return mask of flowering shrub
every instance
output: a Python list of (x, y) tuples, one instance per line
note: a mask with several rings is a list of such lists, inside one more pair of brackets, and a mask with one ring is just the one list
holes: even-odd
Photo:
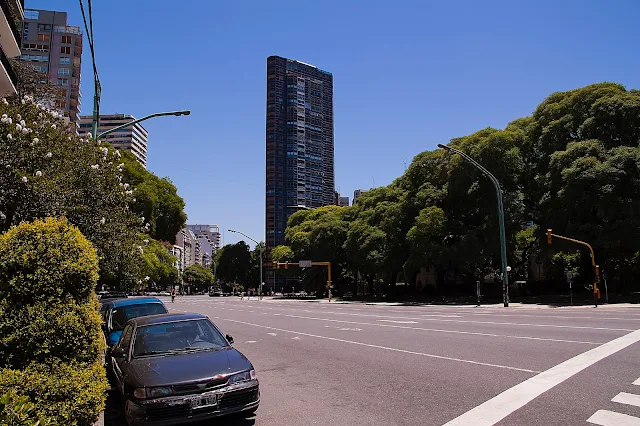
[(109, 285), (115, 288), (130, 288), (140, 279), (142, 260), (136, 247), (139, 243), (138, 232), (144, 232), (148, 227), (147, 223), (142, 223), (129, 207), (134, 201), (133, 191), (123, 182), (121, 153), (104, 143), (73, 134), (65, 122), (65, 117), (34, 102), (33, 98), (26, 96), (20, 100), (0, 100), (0, 199), (0, 232), (8, 230), (10, 226), (39, 218), (64, 216), (77, 227), (97, 249), (100, 269), (100, 283)]

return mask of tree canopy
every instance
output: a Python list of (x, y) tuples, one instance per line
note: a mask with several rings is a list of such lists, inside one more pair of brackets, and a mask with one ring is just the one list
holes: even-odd
[[(538, 288), (557, 290), (564, 285), (564, 277), (556, 269), (574, 270), (587, 284), (592, 278), (587, 254), (575, 257), (579, 247), (558, 241), (548, 248), (543, 231), (550, 227), (556, 233), (588, 241), (594, 246), (597, 261), (620, 291), (637, 289), (640, 276), (640, 142), (640, 92), (627, 90), (619, 84), (600, 83), (569, 91), (552, 94), (537, 107), (531, 116), (514, 120), (503, 129), (486, 128), (467, 136), (451, 139), (450, 145), (474, 158), (497, 178), (503, 189), (508, 258), (512, 271), (511, 280), (535, 280), (549, 284)], [(413, 289), (419, 275), (432, 274), (431, 284), (438, 293), (471, 293), (475, 280), (495, 278), (500, 262), (496, 192), (492, 182), (460, 156), (438, 149), (417, 154), (406, 172), (389, 185), (368, 191), (351, 207), (328, 207), (297, 212), (289, 218), (285, 245), (272, 250), (272, 258), (325, 260), (335, 262), (336, 280), (345, 283), (344, 290), (352, 289), (357, 276), (369, 283), (369, 291), (393, 292), (397, 281), (409, 282)], [(533, 275), (531, 265), (541, 265)]]

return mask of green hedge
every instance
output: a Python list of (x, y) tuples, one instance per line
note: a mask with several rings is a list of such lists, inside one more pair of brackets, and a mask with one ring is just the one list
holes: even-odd
[(98, 262), (96, 251), (91, 244), (78, 230), (64, 219), (49, 219), (19, 224), (0, 236), (0, 395), (5, 405), (0, 404), (0, 425), (39, 425), (90, 426), (96, 419), (104, 405), (107, 382), (101, 357), (104, 347), (97, 298), (94, 291), (98, 278)]
[(88, 426), (93, 424), (96, 419), (98, 413), (104, 409), (104, 395), (107, 389), (107, 383), (104, 373), (104, 368), (98, 361), (91, 364), (79, 364), (55, 363), (50, 366), (35, 363), (22, 370), (5, 369), (0, 371), (0, 395), (13, 391), (19, 396), (27, 396), (34, 404), (32, 418), (44, 419), (52, 425), (77, 426)]

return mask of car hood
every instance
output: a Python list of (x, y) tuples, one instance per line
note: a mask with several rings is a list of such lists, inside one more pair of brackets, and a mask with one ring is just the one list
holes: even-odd
[(173, 385), (207, 380), (221, 374), (225, 375), (248, 370), (253, 368), (248, 359), (241, 353), (230, 346), (217, 351), (207, 351), (155, 356), (133, 359), (129, 362), (126, 381), (134, 387), (145, 387)]
[(107, 345), (110, 347), (118, 343), (122, 334), (122, 331), (114, 331), (110, 333), (109, 334), (107, 340)]

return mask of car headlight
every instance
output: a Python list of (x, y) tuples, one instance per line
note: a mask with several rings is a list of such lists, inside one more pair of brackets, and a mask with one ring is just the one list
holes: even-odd
[(152, 398), (157, 398), (172, 395), (172, 389), (168, 387), (154, 387), (150, 388), (136, 388), (133, 393), (134, 397), (139, 399)]
[(246, 381), (252, 380), (256, 379), (255, 370), (251, 369), (253, 370), (246, 371), (232, 375), (229, 379), (229, 384), (231, 384)]

